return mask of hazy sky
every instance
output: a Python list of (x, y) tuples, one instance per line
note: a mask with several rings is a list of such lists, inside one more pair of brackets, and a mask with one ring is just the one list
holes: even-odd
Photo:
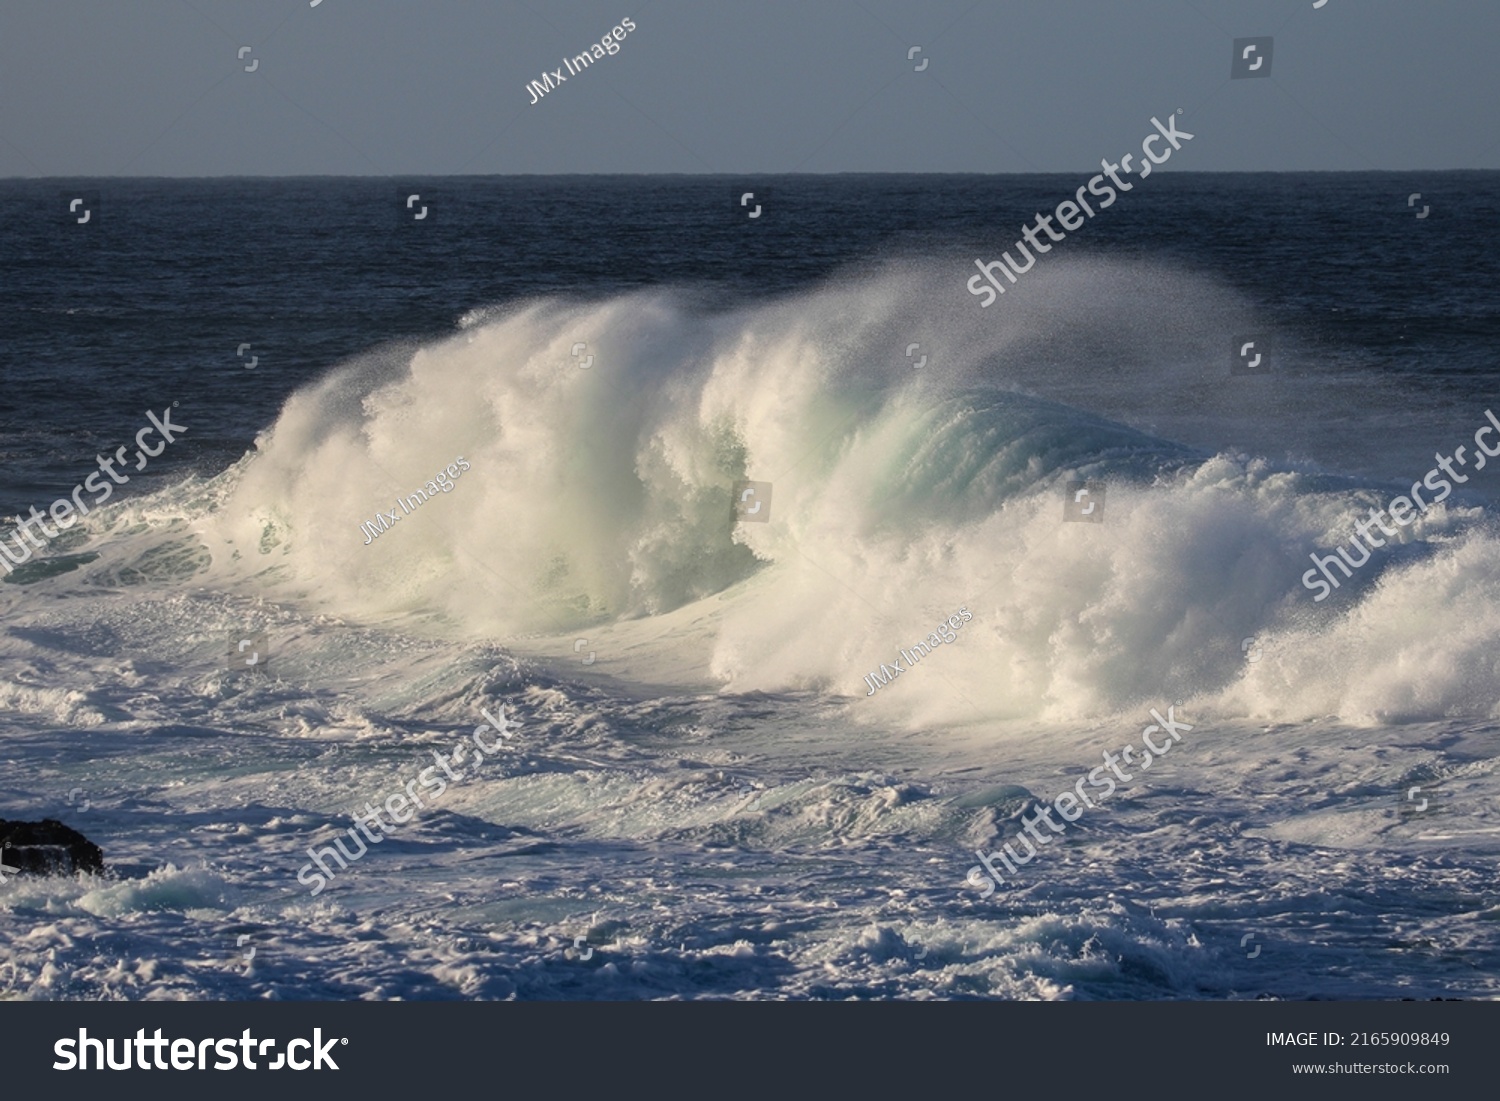
[[(1179, 170), (1313, 170), (1499, 168), (1500, 4), (1493, 0), (1270, 0), (662, 0), (550, 3), (540, 0), (224, 0), (0, 0), (0, 176), (229, 175), (671, 172), (691, 173), (1096, 171), (1100, 158), (1137, 150), (1155, 117), (1182, 108), (1178, 126), (1196, 136), (1166, 167)], [(568, 78), (533, 105), (525, 86), (607, 35), (626, 16), (636, 24), (617, 53)], [(1229, 80), (1234, 38), (1273, 36), (1269, 77)]]

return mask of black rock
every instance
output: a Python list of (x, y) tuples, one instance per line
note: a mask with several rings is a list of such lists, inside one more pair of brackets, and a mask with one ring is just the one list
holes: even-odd
[(47, 819), (37, 822), (0, 820), (0, 860), (6, 867), (0, 871), (0, 876), (20, 872), (69, 875), (81, 871), (99, 874), (104, 871), (103, 852), (79, 832), (54, 819)]

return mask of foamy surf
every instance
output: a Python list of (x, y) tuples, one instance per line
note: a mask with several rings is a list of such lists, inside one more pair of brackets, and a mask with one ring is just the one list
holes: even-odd
[[(1299, 585), (1310, 551), (1333, 545), (1388, 489), (1381, 477), (1200, 445), (1212, 409), (1174, 440), (1127, 409), (1143, 389), (1182, 387), (1195, 321), (1114, 384), (1092, 359), (1038, 368), (1033, 337), (947, 319), (916, 272), (730, 310), (653, 292), (590, 303), (555, 298), (472, 316), (453, 338), (375, 351), (296, 393), (253, 450), (227, 470), (107, 506), (60, 544), (72, 569), (4, 584), (0, 733), (15, 764), (14, 802), (68, 819), (101, 843), (116, 877), (0, 885), (4, 996), (40, 998), (1199, 997), (1494, 993), (1463, 954), (1492, 952), (1493, 768), (1497, 544), (1483, 506), (1444, 501), (1322, 604)], [(1192, 726), (1179, 747), (986, 896), (965, 873), (1017, 835), (1021, 820), (1142, 730), (1154, 708)], [(298, 871), (500, 710), (519, 725), (499, 752), (334, 873), (315, 897)], [(1450, 945), (1414, 965), (1365, 952), (1370, 914), (1402, 913), (1411, 942)], [(1104, 484), (1102, 523), (1065, 522), (1070, 481)], [(734, 488), (742, 480), (772, 483), (767, 520), (734, 522)], [(896, 333), (917, 321), (952, 326), (918, 369)], [(256, 670), (237, 666), (230, 640), (251, 636), (268, 651)], [(359, 526), (379, 509), (397, 514), (368, 543)], [(874, 692), (865, 675), (895, 662), (905, 667)], [(438, 483), (457, 455), (470, 467)]]
[[(1311, 464), (1189, 446), (1047, 395), (1092, 389), (1094, 406), (1121, 414), (1143, 389), (1183, 386), (1202, 320), (1189, 315), (1158, 339), (1157, 368), (1134, 360), (1114, 373), (1089, 356), (1039, 370), (1035, 332), (1079, 284), (1134, 276), (1141, 297), (1174, 290), (1206, 312), (1242, 309), (1228, 292), (1164, 269), (1057, 264), (1006, 323), (974, 318), (935, 293), (932, 273), (902, 268), (767, 303), (722, 310), (681, 295), (650, 291), (589, 303), (557, 298), (467, 314), (457, 335), (431, 344), (380, 348), (296, 393), (250, 454), (224, 474), (107, 509), (94, 537), (73, 539), (64, 587), (188, 580), (214, 591), (469, 642), (491, 640), (585, 681), (740, 692), (809, 692), (850, 702), (852, 715), (914, 725), (1029, 718), (1061, 722), (1187, 696), (1230, 715), (1291, 721), (1334, 714), (1354, 722), (1493, 716), (1500, 674), (1486, 655), (1500, 625), (1494, 576), (1500, 557), (1485, 510), (1453, 500), (1433, 508), (1326, 604), (1315, 605), (1300, 582), (1311, 552), (1337, 542), (1378, 493), (1379, 479), (1340, 476)], [(1077, 479), (1105, 486), (1104, 523), (1064, 523), (1065, 486)], [(769, 522), (734, 522), (733, 490), (748, 479), (773, 485)], [(878, 694), (864, 679), (919, 640), (933, 651)], [(946, 334), (924, 367), (891, 352), (900, 332)], [(1082, 326), (1114, 327), (1131, 304), (1125, 292), (1099, 317), (1074, 324), (1067, 351), (1090, 345)], [(962, 605), (973, 615), (960, 643), (938, 646), (935, 627)], [(379, 542), (361, 525), (381, 514)]]

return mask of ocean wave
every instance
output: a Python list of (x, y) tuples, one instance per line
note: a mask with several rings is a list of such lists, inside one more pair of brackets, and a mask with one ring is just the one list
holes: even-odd
[[(419, 623), (458, 640), (488, 639), (562, 661), (576, 637), (607, 658), (593, 671), (643, 683), (689, 680), (734, 692), (810, 690), (916, 724), (999, 717), (1063, 719), (1190, 697), (1240, 714), (1282, 718), (1337, 714), (1376, 721), (1497, 714), (1500, 668), (1487, 652), (1500, 623), (1500, 546), (1481, 508), (1437, 505), (1327, 603), (1315, 606), (1300, 582), (1311, 552), (1337, 543), (1380, 495), (1376, 487), (1310, 465), (1178, 442), (1143, 428), (1131, 404), (1197, 385), (1200, 420), (1217, 416), (1200, 379), (1209, 315), (1247, 326), (1234, 294), (1190, 274), (1093, 263), (1038, 274), (1005, 317), (975, 317), (935, 272), (899, 266), (779, 300), (732, 308), (685, 293), (642, 292), (590, 303), (559, 297), (469, 313), (453, 338), (377, 349), (297, 392), (247, 456), (227, 472), (121, 505), (107, 554), (53, 584), (160, 579), (251, 591), (357, 621)], [(963, 605), (974, 614), (957, 643), (939, 647), (870, 699), (863, 678)], [(1064, 501), (1074, 480), (1104, 486), (1102, 523), (1065, 523)], [(458, 454), (471, 468), (417, 511), (402, 499)], [(747, 480), (771, 485), (764, 523), (735, 517), (736, 488)], [(1130, 321), (1163, 295), (1176, 295), (1177, 322), (1149, 335)], [(379, 543), (367, 546), (361, 523), (387, 513)], [(1130, 352), (1106, 351), (1123, 324), (1134, 336)], [(1233, 407), (1242, 424), (1254, 402), (1240, 393)], [(1088, 309), (1105, 279), (1115, 292)]]

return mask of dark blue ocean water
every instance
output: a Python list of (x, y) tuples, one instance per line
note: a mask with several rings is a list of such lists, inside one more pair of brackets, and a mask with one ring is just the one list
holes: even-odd
[[(132, 438), (148, 410), (177, 400), (190, 434), (149, 467), (132, 491), (187, 469), (212, 474), (243, 454), (292, 390), (349, 356), (393, 340), (448, 334), (465, 311), (537, 295), (604, 296), (647, 285), (677, 285), (716, 305), (796, 290), (842, 270), (902, 255), (952, 263), (958, 297), (977, 257), (996, 257), (1040, 211), (1050, 210), (1084, 181), (1071, 175), (1022, 176), (564, 177), (385, 179), (26, 180), (0, 182), (0, 508), (8, 513), (67, 492), (92, 468), (94, 454)], [(1299, 372), (1349, 372), (1349, 416), (1359, 416), (1362, 390), (1395, 378), (1463, 406), (1464, 423), (1494, 389), (1500, 315), (1500, 173), (1165, 175), (1137, 188), (1059, 246), (1059, 254), (1169, 261), (1238, 287), (1301, 350), (1298, 361), (1280, 363), (1293, 405)], [(763, 215), (751, 221), (737, 199), (755, 190)]]
[[(0, 737), (9, 767), (0, 816), (76, 821), (127, 883), (56, 879), (9, 885), (0, 914), (0, 997), (367, 998), (509, 997), (1494, 998), (1500, 951), (1495, 895), (1500, 541), (1492, 509), (1441, 509), (1368, 558), (1324, 604), (1300, 578), (1365, 516), (1474, 435), (1496, 396), (1499, 174), (1155, 176), (1058, 245), (1005, 297), (983, 311), (965, 283), (1088, 177), (535, 178), (403, 180), (31, 181), (0, 184), (0, 519), (65, 495), (165, 407), (190, 431), (120, 489), (140, 510), (105, 505), (0, 584)], [(1180, 747), (992, 896), (967, 875), (980, 853), (1020, 838), (1016, 816), (1055, 797), (1173, 708), (1191, 727)], [(314, 901), (303, 866), (371, 800), (380, 804), (498, 709), (521, 725), (516, 743), (347, 868)], [(404, 373), (338, 367), (374, 348), (447, 338), (476, 311), (560, 294), (609, 304), (475, 324)], [(473, 469), (372, 541), (359, 526), (461, 454)], [(1271, 336), (1269, 373), (1232, 377), (1230, 345), (1248, 331)], [(1065, 522), (1074, 477), (1105, 482), (1099, 524)], [(735, 521), (731, 489), (743, 477), (774, 491), (762, 522)], [(933, 649), (876, 694), (861, 679), (925, 636)], [(566, 362), (575, 324), (601, 351), (597, 370)], [(259, 454), (205, 486), (168, 481), (223, 472), (274, 425)], [(252, 971), (228, 947), (253, 929), (261, 949)], [(1454, 493), (1496, 496), (1495, 465)], [(952, 645), (928, 631), (962, 609)]]

